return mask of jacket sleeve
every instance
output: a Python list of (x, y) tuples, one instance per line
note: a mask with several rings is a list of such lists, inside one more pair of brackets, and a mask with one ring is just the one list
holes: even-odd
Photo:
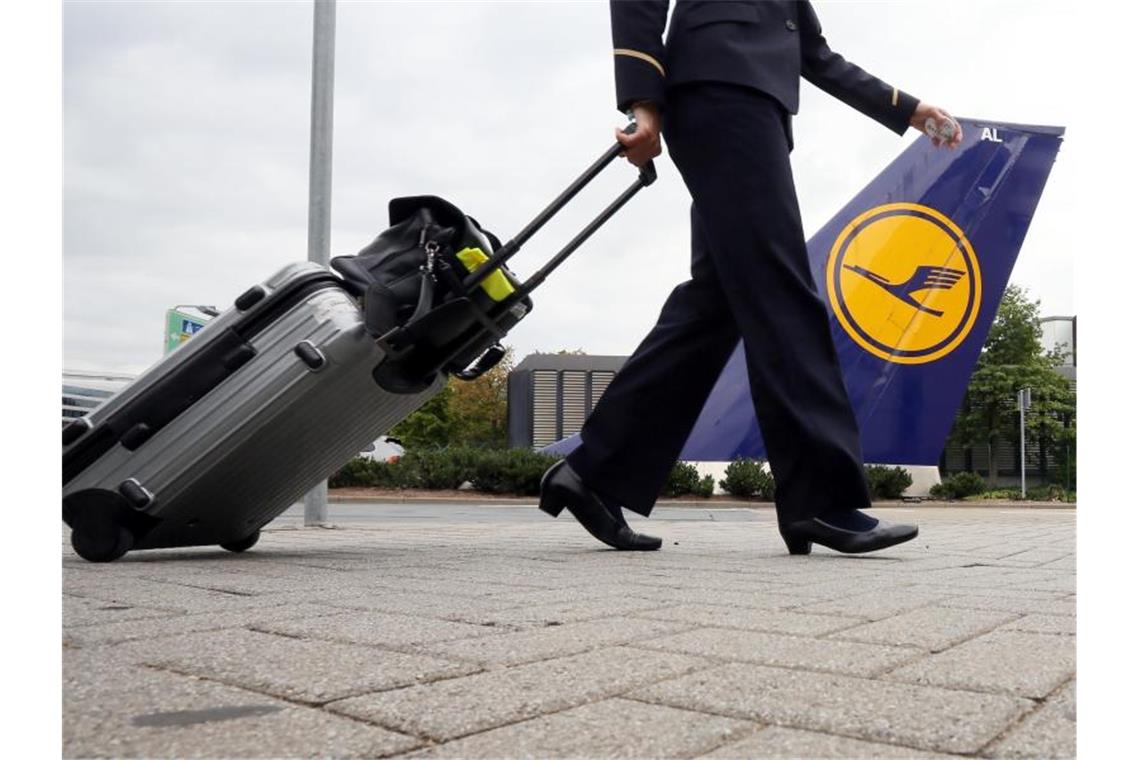
[(886, 83), (846, 60), (829, 48), (816, 13), (809, 2), (800, 2), (799, 7), (801, 38), (801, 73), (804, 78), (824, 91), (879, 122), (901, 135), (905, 133), (909, 125), (909, 120), (918, 105), (918, 99)]
[(664, 45), (662, 39), (670, 0), (610, 0), (610, 10), (614, 57), (617, 104), (619, 110), (626, 111), (632, 103), (639, 101), (653, 101), (659, 109), (663, 107), (665, 90)]

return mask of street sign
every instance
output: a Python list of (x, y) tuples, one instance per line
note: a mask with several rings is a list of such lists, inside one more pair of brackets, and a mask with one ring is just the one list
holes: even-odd
[(166, 313), (166, 324), (164, 348), (164, 353), (169, 353), (186, 341), (204, 327), (207, 321), (205, 317), (191, 314), (174, 309), (169, 309)]

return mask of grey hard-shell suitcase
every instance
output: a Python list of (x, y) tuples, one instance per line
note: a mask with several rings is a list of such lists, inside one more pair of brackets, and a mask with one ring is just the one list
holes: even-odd
[[(351, 458), (441, 391), (449, 373), (470, 380), (492, 366), (503, 354), (496, 340), (530, 308), (529, 292), (655, 175), (651, 164), (641, 170), (640, 177), (545, 266), (489, 312), (473, 306), (474, 299), (454, 298), (409, 323), (376, 336), (367, 329), (358, 286), (313, 263), (291, 264), (237, 298), (235, 304), (96, 410), (63, 429), (63, 518), (72, 530), (72, 545), (81, 558), (110, 562), (132, 549), (213, 545), (240, 552), (256, 544), (260, 529)], [(615, 144), (515, 238), (500, 247), (461, 283), (469, 295), (621, 151)], [(442, 324), (448, 340), (433, 340)], [(475, 361), (465, 372), (456, 362)]]

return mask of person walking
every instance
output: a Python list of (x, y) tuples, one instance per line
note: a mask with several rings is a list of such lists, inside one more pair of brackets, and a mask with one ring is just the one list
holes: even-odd
[(830, 334), (828, 314), (812, 278), (789, 158), (793, 145), (791, 118), (798, 110), (800, 77), (901, 135), (911, 126), (923, 130), (928, 117), (955, 130), (949, 139), (930, 138), (953, 149), (962, 141), (961, 130), (948, 114), (876, 78), (830, 49), (810, 2), (750, 0), (714, 1), (678, 0), (663, 43), (669, 0), (610, 0), (618, 109), (636, 119), (636, 132), (616, 135), (628, 160), (639, 167), (660, 154), (662, 128), (673, 160), (691, 195), (691, 278), (672, 290), (655, 325), (605, 391), (580, 433), (581, 445), (546, 472), (541, 483), (540, 508), (555, 517), (566, 507), (595, 538), (619, 550), (656, 550), (662, 540), (632, 531), (621, 508), (648, 516), (712, 388), (738, 341), (743, 341), (752, 398), (776, 484), (775, 502), (780, 533), (790, 554), (808, 554), (814, 542), (842, 552), (871, 552), (915, 538), (918, 527), (879, 520), (862, 511), (870, 506), (858, 430)]

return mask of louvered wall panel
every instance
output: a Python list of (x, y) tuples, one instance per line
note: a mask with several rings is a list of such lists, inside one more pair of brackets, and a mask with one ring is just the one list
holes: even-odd
[(563, 438), (578, 433), (585, 421), (586, 407), (586, 371), (562, 371), (562, 423), (560, 433)]
[(591, 372), (591, 388), (590, 411), (594, 408), (601, 398), (605, 390), (613, 379), (616, 374), (612, 372), (602, 371)]
[(554, 371), (543, 371), (535, 370), (533, 374), (533, 446), (537, 448), (549, 445), (558, 440), (557, 419), (557, 389), (558, 373)]

